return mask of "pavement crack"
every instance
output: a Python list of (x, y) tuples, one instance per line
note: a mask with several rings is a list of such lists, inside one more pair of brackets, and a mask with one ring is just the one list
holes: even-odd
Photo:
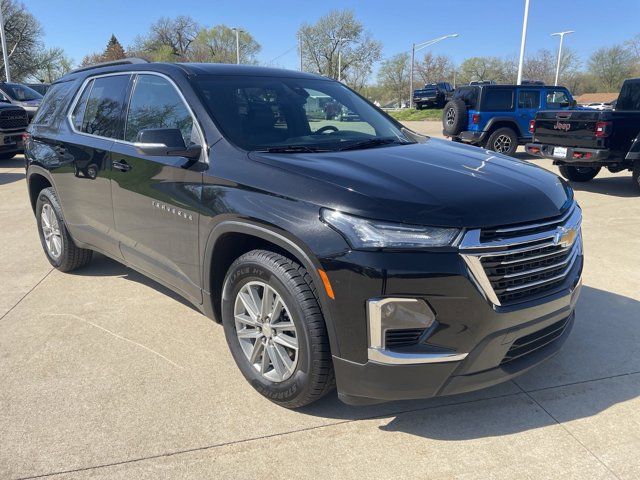
[(161, 358), (179, 369), (183, 369), (182, 366), (174, 362), (160, 353), (146, 346), (128, 338), (118, 334), (106, 328), (96, 324), (84, 318), (74, 314), (68, 313), (44, 313), (43, 316), (66, 316), (71, 317), (84, 322), (117, 338), (124, 341), (134, 345), (147, 351)]
[(56, 269), (52, 268), (39, 280), (39, 281), (20, 298), (11, 308), (0, 317), (0, 321), (3, 319), (12, 311), (31, 293), (52, 273)]

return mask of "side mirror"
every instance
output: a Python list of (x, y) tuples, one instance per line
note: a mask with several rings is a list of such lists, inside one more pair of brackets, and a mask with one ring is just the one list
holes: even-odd
[(141, 130), (138, 134), (134, 145), (138, 153), (142, 155), (157, 156), (185, 157), (191, 160), (196, 160), (201, 156), (202, 146), (194, 144), (186, 146), (180, 130), (176, 128), (159, 128), (157, 129), (147, 129)]

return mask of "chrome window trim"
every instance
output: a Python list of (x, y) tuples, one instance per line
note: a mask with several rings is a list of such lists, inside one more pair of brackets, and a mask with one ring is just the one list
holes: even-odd
[(125, 140), (96, 135), (76, 130), (71, 117), (78, 101), (82, 95), (88, 83), (95, 79), (106, 77), (127, 75), (133, 77), (133, 85), (126, 102), (125, 123), (128, 116), (130, 101), (135, 89), (139, 75), (152, 75), (160, 77), (168, 81), (178, 94), (191, 116), (197, 131), (200, 138), (203, 154), (203, 162), (209, 164), (208, 149), (203, 130), (192, 109), (184, 96), (174, 81), (166, 75), (158, 72), (143, 70), (127, 70), (88, 76), (77, 91), (73, 100), (70, 105), (66, 118), (69, 126), (73, 133), (89, 137), (97, 138), (135, 147), (135, 142), (129, 142)]
[[(409, 353), (393, 352), (385, 349), (382, 328), (381, 310), (384, 305), (391, 302), (399, 302), (412, 303), (420, 301), (416, 298), (396, 297), (386, 297), (384, 298), (374, 298), (367, 301), (367, 312), (369, 345), (368, 348), (368, 360), (379, 363), (395, 365), (400, 364), (406, 365), (411, 364), (421, 364), (451, 362), (460, 361), (467, 357), (468, 353), (458, 353), (454, 352), (438, 353)], [(432, 313), (435, 318), (435, 314), (429, 307)]]
[[(578, 256), (582, 254), (582, 236), (581, 229), (582, 217), (580, 208), (575, 201), (568, 212), (554, 221), (534, 223), (517, 228), (522, 230), (555, 224), (555, 228), (549, 230), (507, 239), (485, 242), (481, 242), (481, 229), (468, 230), (460, 244), (460, 254), (468, 269), (472, 280), (493, 306), (501, 306), (501, 302), (496, 294), (483, 266), (481, 260), (486, 257), (507, 256), (540, 248), (561, 245), (562, 234), (574, 229), (577, 233), (572, 243), (565, 248), (554, 252), (520, 260), (506, 260), (503, 264), (512, 264), (521, 261), (528, 261), (570, 251), (568, 258), (562, 262), (544, 268), (528, 270), (524, 273), (512, 274), (509, 278), (535, 273), (567, 264), (562, 273), (552, 278), (507, 288), (506, 291), (511, 292), (542, 285), (564, 278), (572, 269)], [(551, 241), (527, 246), (523, 245), (545, 240)], [(503, 229), (503, 233), (509, 230)]]

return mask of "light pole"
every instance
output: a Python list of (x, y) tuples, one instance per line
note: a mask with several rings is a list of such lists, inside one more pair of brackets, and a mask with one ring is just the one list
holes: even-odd
[(338, 39), (338, 81), (341, 82), (341, 56), (342, 42), (349, 42), (353, 40), (351, 39), (345, 38), (342, 38)]
[(4, 26), (4, 21), (1, 9), (0, 10), (0, 38), (2, 46), (2, 51), (4, 62), (4, 66), (5, 72), (6, 82), (11, 82), (10, 76), (9, 63), (8, 52), (6, 44), (6, 38)]
[(528, 18), (529, 6), (530, 0), (525, 0), (525, 8), (523, 22), (521, 42), (519, 61), (517, 79), (517, 85), (520, 85), (522, 81), (522, 76), (524, 57), (525, 50), (527, 29), (528, 23)]
[(235, 31), (236, 41), (236, 50), (237, 64), (240, 64), (240, 53), (239, 34), (239, 33), (244, 31), (240, 29), (235, 27), (231, 30)]
[(561, 63), (561, 58), (563, 43), (564, 36), (568, 34), (574, 33), (574, 31), (564, 31), (562, 32), (552, 33), (551, 36), (559, 36), (560, 38), (558, 53), (557, 58), (557, 65), (556, 70), (555, 81), (554, 85), (557, 86), (558, 84), (560, 67)]
[(413, 43), (411, 53), (410, 78), (410, 90), (409, 95), (410, 101), (409, 105), (411, 109), (413, 106), (413, 85), (415, 58), (415, 52), (433, 45), (443, 40), (450, 38), (454, 38), (459, 36), (459, 34), (455, 33), (454, 34), (450, 34), (420, 43), (419, 44)]

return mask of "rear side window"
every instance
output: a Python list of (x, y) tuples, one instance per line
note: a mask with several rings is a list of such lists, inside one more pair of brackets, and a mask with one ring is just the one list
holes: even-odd
[(198, 134), (195, 128), (192, 116), (174, 86), (164, 78), (154, 75), (139, 75), (131, 98), (125, 128), (125, 141), (135, 142), (140, 131), (145, 129), (176, 128), (181, 131), (185, 144), (199, 143)]
[(61, 105), (65, 104), (73, 82), (57, 83), (49, 88), (37, 113), (32, 123), (46, 126), (51, 125), (56, 113), (60, 110)]
[(74, 127), (81, 132), (103, 137), (121, 139), (123, 135), (122, 114), (130, 75), (115, 75), (115, 76), (101, 77), (95, 79), (88, 83), (77, 104), (72, 115)]
[(518, 108), (535, 109), (540, 108), (540, 91), (532, 90), (523, 90), (518, 92)]
[(569, 106), (571, 101), (568, 95), (565, 91), (561, 90), (548, 90), (546, 98), (547, 108), (559, 108)]
[(513, 95), (514, 91), (511, 89), (502, 89), (488, 88), (485, 94), (482, 105), (482, 110), (487, 111), (507, 111), (513, 109)]

